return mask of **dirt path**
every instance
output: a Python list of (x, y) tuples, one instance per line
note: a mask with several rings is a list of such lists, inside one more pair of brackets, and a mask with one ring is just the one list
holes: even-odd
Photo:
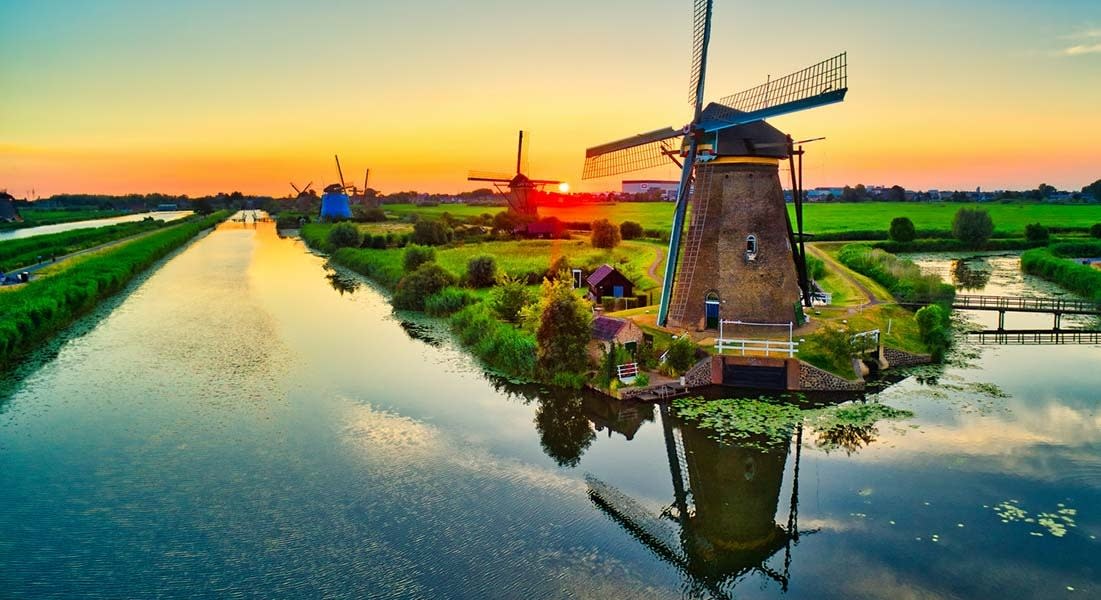
[(648, 277), (657, 283), (659, 287), (663, 284), (663, 276), (659, 277), (656, 273), (657, 269), (661, 263), (664, 256), (664, 250), (658, 247), (656, 257), (652, 264), (649, 267), (647, 273)]
[(830, 265), (836, 273), (860, 290), (866, 297), (868, 301), (861, 306), (869, 306), (884, 303), (870, 289), (851, 275), (847, 268), (827, 253), (811, 244), (806, 246), (811, 254)]
[[(10, 273), (19, 273), (23, 272), (32, 273), (50, 266), (56, 265), (72, 258), (106, 249), (123, 244), (138, 240), (158, 232), (164, 231), (164, 228), (159, 228), (116, 240), (67, 254), (29, 266), (13, 269)], [(18, 284), (8, 284), (11, 285), (20, 285)]]

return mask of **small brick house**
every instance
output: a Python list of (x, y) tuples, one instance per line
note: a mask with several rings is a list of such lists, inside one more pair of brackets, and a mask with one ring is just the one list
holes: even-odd
[(595, 303), (599, 303), (602, 297), (613, 297), (617, 298), (633, 296), (633, 282), (613, 267), (605, 263), (592, 273), (586, 280), (589, 290), (587, 297)]
[(613, 343), (625, 346), (632, 354), (644, 340), (644, 333), (640, 327), (631, 320), (604, 316), (598, 316), (593, 319), (593, 326), (592, 339), (588, 345), (589, 355), (598, 361)]

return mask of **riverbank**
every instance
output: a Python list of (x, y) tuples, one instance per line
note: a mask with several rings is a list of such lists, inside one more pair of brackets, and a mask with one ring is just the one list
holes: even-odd
[(3, 303), (0, 309), (0, 364), (6, 365), (93, 308), (98, 303), (122, 289), (131, 279), (170, 252), (183, 245), (202, 231), (210, 228), (228, 217), (228, 210), (207, 217), (171, 226), (136, 240), (109, 248), (99, 253), (71, 261), (58, 271), (13, 290), (0, 290)]

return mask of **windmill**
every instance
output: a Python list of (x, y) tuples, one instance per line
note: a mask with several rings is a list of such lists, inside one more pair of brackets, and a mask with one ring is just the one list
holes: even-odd
[[(788, 323), (801, 320), (800, 298), (806, 304), (810, 298), (803, 248), (801, 182), (796, 181), (795, 156), (801, 157), (790, 137), (763, 121), (768, 118), (842, 101), (847, 93), (847, 57), (846, 53), (703, 106), (713, 0), (695, 0), (693, 52), (690, 74), (690, 100), (693, 107), (692, 122), (680, 129), (664, 128), (587, 149), (583, 177), (589, 179), (660, 166), (670, 160), (682, 167), (657, 324), (701, 330), (718, 328), (721, 319), (763, 323)], [(779, 162), (786, 160), (791, 166), (793, 194), (797, 212), (798, 234), (792, 229), (779, 178)], [(692, 221), (682, 250), (682, 233), (689, 201), (692, 205)]]
[(552, 180), (531, 179), (523, 173), (524, 168), (525, 140), (524, 131), (520, 130), (518, 142), (515, 175), (503, 175), (473, 172), (468, 176), (468, 181), (491, 182), (501, 196), (506, 198), (510, 211), (527, 216), (537, 216), (537, 206), (535, 200), (536, 193), (546, 185), (559, 185), (562, 181)]
[(312, 197), (317, 193), (311, 189), (313, 182), (311, 181), (301, 188), (298, 187), (294, 182), (290, 182), (291, 187), (295, 190), (296, 194), (296, 198), (300, 198), (305, 196)]

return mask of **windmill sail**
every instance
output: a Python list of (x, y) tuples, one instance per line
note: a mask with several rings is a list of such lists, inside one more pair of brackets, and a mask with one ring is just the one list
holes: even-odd
[(842, 101), (847, 91), (847, 52), (836, 56), (796, 72), (723, 98), (709, 106), (700, 117), (699, 128), (709, 132), (793, 112)]
[(587, 149), (582, 178), (589, 179), (620, 174), (669, 164), (670, 156), (679, 153), (682, 145), (683, 131), (667, 127)]
[(706, 71), (706, 62), (710, 33), (710, 24), (713, 6), (713, 0), (694, 0), (693, 45), (689, 87), (689, 101), (697, 112), (700, 108), (702, 103), (704, 82)]

